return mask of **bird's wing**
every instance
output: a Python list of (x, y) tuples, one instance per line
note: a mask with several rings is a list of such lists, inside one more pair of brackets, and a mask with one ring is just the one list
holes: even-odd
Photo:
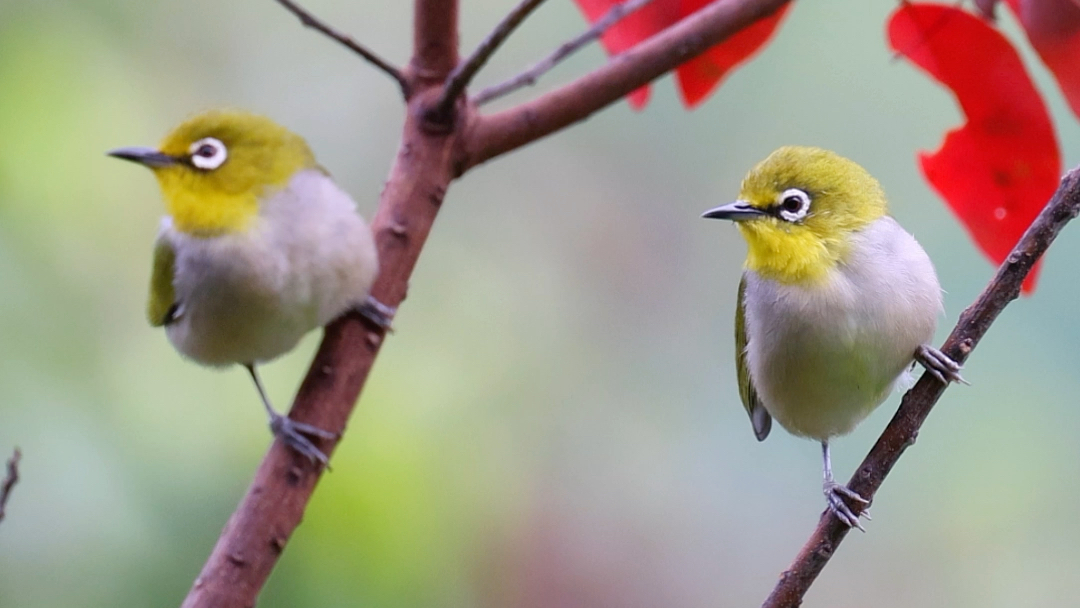
[(747, 355), (746, 351), (748, 342), (745, 319), (745, 306), (744, 299), (746, 288), (746, 279), (745, 274), (739, 283), (735, 325), (736, 362), (739, 391), (742, 402), (751, 419), (755, 435), (759, 441), (763, 441), (768, 435), (771, 429), (772, 418), (761, 403), (751, 377), (747, 362)]
[(164, 326), (176, 320), (179, 310), (179, 304), (176, 300), (173, 281), (176, 259), (175, 250), (164, 234), (158, 237), (154, 248), (152, 272), (147, 310), (148, 319), (151, 325), (155, 327)]

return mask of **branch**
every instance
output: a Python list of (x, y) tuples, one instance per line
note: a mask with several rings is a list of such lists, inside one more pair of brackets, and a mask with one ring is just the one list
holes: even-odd
[[(404, 301), (410, 277), (451, 180), (472, 166), (575, 122), (782, 6), (788, 0), (726, 0), (712, 5), (582, 79), (518, 109), (517, 119), (508, 121), (507, 138), (492, 130), (514, 115), (508, 112), (481, 121), (471, 114), (473, 107), (466, 105), (464, 120), (451, 122), (445, 130), (433, 129), (427, 116), (442, 97), (444, 83), (458, 62), (458, 0), (414, 0), (413, 57), (402, 75), (410, 92), (401, 144), (372, 222), (381, 267), (371, 295), (391, 307)], [(252, 606), (300, 520), (322, 471), (275, 440), (261, 463), (248, 490), (227, 524), (182, 606), (186, 608), (244, 608)], [(349, 315), (327, 326), (323, 341), (295, 399), (289, 417), (331, 431), (342, 432), (386, 335), (384, 331), (356, 315)], [(584, 95), (585, 104), (559, 109), (565, 95)], [(539, 129), (521, 127), (533, 111), (539, 111)], [(330, 456), (337, 442), (320, 440), (318, 447)]]
[(458, 63), (458, 0), (449, 0), (442, 2), (435, 0), (414, 0), (414, 14), (413, 57), (410, 62), (410, 70), (413, 78), (420, 81), (425, 87), (440, 85)]
[[(1026, 232), (976, 301), (962, 313), (958, 323), (942, 347), (942, 351), (961, 364), (966, 359), (1007, 304), (1016, 299), (1026, 276), (1066, 224), (1080, 213), (1080, 166), (1066, 174), (1054, 196)], [(914, 442), (921, 426), (946, 387), (926, 372), (903, 398), (900, 407), (847, 486), (870, 500), (905, 449)], [(850, 529), (831, 515), (822, 518), (814, 532), (765, 602), (763, 608), (794, 608), (800, 604), (804, 595), (836, 550), (839, 544)]]
[(398, 83), (403, 95), (407, 100), (410, 95), (409, 84), (399, 69), (355, 41), (348, 35), (337, 31), (317, 18), (305, 9), (290, 0), (275, 0), (280, 4), (295, 15), (304, 26), (312, 28), (322, 33), (358, 54), (370, 63), (390, 76)]
[[(456, 61), (457, 0), (415, 0), (415, 50), (408, 73), (411, 94), (400, 146), (372, 223), (381, 266), (371, 294), (385, 305), (398, 306), (405, 297), (409, 279), (451, 179), (452, 153), (457, 139), (423, 130), (423, 108), (429, 107), (438, 95), (440, 85)], [(231, 517), (183, 603), (183, 608), (246, 608), (255, 605), (259, 593), (303, 515), (322, 470), (275, 439), (261, 463), (244, 497)], [(327, 326), (322, 343), (294, 401), (289, 417), (334, 432), (342, 433), (386, 335), (383, 329), (352, 313)], [(337, 441), (320, 441), (317, 446), (330, 456)]]
[(10, 495), (11, 491), (19, 479), (19, 472), (18, 467), (21, 457), (21, 451), (16, 447), (12, 456), (7, 462), (7, 471), (2, 483), (0, 483), (0, 521), (4, 520), (5, 512), (5, 508)]
[(453, 106), (476, 74), (486, 63), (498, 48), (532, 11), (536, 9), (544, 0), (522, 0), (522, 2), (509, 13), (481, 43), (469, 58), (454, 69), (447, 79), (440, 99), (431, 110), (431, 119), (442, 124), (448, 123), (452, 116)]
[(552, 69), (563, 60), (581, 48), (599, 38), (609, 29), (624, 18), (648, 4), (653, 0), (629, 0), (614, 6), (588, 29), (578, 36), (564, 43), (548, 56), (525, 71), (504, 82), (484, 89), (472, 99), (473, 104), (479, 106), (524, 87), (534, 85), (541, 76)]
[(558, 89), (536, 99), (500, 113), (476, 118), (467, 135), (465, 157), (460, 168), (462, 172), (486, 161), (539, 139), (585, 118), (733, 35), (753, 23), (773, 13), (789, 0), (725, 0), (710, 4), (665, 30), (612, 59), (602, 67)]

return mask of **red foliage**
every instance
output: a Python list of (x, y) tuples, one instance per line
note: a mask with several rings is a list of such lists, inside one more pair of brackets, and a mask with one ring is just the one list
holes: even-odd
[[(728, 72), (748, 60), (768, 42), (790, 7), (790, 3), (772, 15), (761, 20), (742, 30), (722, 43), (712, 47), (701, 55), (681, 65), (675, 72), (685, 107), (695, 107), (716, 89)], [(710, 3), (713, 0), (681, 0), (682, 17), (689, 15)]]
[[(952, 6), (902, 4), (887, 23), (890, 46), (953, 91), (968, 121), (962, 127), (950, 131), (938, 152), (918, 154), (924, 176), (963, 223), (983, 252), (996, 263), (1001, 263), (1056, 189), (1062, 163), (1050, 116), (1014, 48), (997, 30), (978, 18)], [(1033, 290), (1038, 266), (1023, 284), (1025, 293)]]
[[(790, 6), (790, 3), (772, 15), (757, 22), (676, 69), (676, 76), (684, 105), (690, 109), (703, 101), (720, 83), (727, 73), (750, 58), (767, 43)], [(674, 24), (712, 2), (714, 0), (654, 0), (643, 8), (623, 19), (605, 33), (601, 41), (610, 55), (618, 54)], [(591, 24), (601, 18), (611, 7), (620, 4), (622, 0), (574, 0)], [(641, 109), (647, 104), (650, 89), (645, 85), (629, 95), (628, 99), (633, 109)]]
[(1080, 118), (1080, 6), (1072, 0), (1007, 0), (1007, 4), (1020, 21), (1032, 46), (1055, 77), (1074, 114)]

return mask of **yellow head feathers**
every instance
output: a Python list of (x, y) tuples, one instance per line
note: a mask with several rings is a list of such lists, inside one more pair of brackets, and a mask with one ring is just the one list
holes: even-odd
[(844, 260), (849, 250), (851, 234), (886, 214), (886, 199), (878, 182), (859, 165), (832, 152), (819, 148), (790, 146), (778, 149), (752, 169), (744, 179), (738, 201), (706, 212), (705, 216), (735, 220), (748, 245), (747, 268), (765, 277), (785, 283), (805, 283), (822, 279), (830, 268)]
[(258, 211), (260, 198), (283, 186), (297, 171), (316, 167), (314, 156), (304, 140), (266, 117), (235, 110), (215, 110), (196, 115), (178, 126), (164, 138), (159, 149), (127, 148), (111, 151), (111, 155), (142, 163), (153, 170), (160, 184), (173, 225), (182, 232), (204, 236), (243, 230)]

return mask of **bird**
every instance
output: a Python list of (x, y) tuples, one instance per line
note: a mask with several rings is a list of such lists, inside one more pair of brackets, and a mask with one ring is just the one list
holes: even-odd
[(157, 148), (127, 147), (110, 150), (107, 155), (147, 166), (157, 179), (167, 212), (161, 221), (154, 247), (147, 312), (150, 325), (163, 328), (169, 341), (183, 357), (210, 368), (240, 364), (248, 370), (270, 421), (271, 432), (304, 457), (325, 465), (328, 459), (311, 438), (332, 439), (338, 436), (316, 426), (294, 421), (274, 409), (255, 368), (291, 350), (304, 335), (355, 308), (381, 327), (389, 327), (394, 310), (369, 296), (378, 270), (378, 257), (373, 233), (357, 211), (353, 199), (322, 169), (305, 140), (267, 117), (243, 110), (217, 109), (195, 114), (171, 130)]
[(823, 490), (829, 510), (845, 525), (865, 531), (846, 498), (864, 515), (869, 501), (833, 479), (829, 441), (850, 431), (890, 395), (895, 385), (917, 361), (942, 383), (963, 382), (960, 365), (930, 344), (943, 309), (942, 291), (932, 262), (918, 242), (888, 214), (886, 197), (878, 181), (857, 163), (823, 148), (789, 145), (776, 150), (750, 170), (742, 182), (737, 201), (704, 211), (703, 218), (732, 220), (747, 243), (747, 256), (737, 294), (735, 329), (735, 357), (739, 394), (759, 442), (769, 435), (773, 419), (793, 435), (821, 442), (823, 466)]

